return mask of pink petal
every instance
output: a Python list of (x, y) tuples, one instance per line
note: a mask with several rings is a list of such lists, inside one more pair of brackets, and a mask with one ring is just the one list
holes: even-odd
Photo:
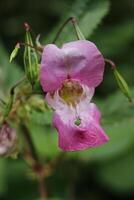
[(56, 45), (48, 44), (44, 49), (42, 57), (40, 73), (40, 79), (41, 85), (44, 91), (48, 92), (49, 91), (54, 91), (59, 88), (59, 87), (66, 78), (67, 76), (66, 70), (64, 62), (64, 54), (61, 49), (57, 48)]
[[(65, 151), (76, 151), (99, 146), (105, 143), (109, 140), (108, 136), (107, 136), (99, 124), (100, 117), (100, 113), (96, 106), (94, 104), (90, 104), (90, 105), (87, 111), (84, 116), (80, 116), (82, 119), (82, 121), (80, 125), (78, 126), (74, 124), (75, 117), (71, 112), (69, 116), (69, 113), (59, 113), (55, 112), (53, 120), (53, 124), (57, 130), (58, 131), (59, 139), (59, 147)], [(86, 114), (87, 118), (85, 116)]]
[[(89, 41), (85, 40), (78, 40), (80, 41), (76, 41), (64, 44), (62, 48), (68, 57), (68, 61), (69, 60), (71, 64), (72, 62), (71, 66), (70, 77), (76, 79), (81, 80), (82, 83), (87, 85), (90, 87), (95, 87), (99, 85), (102, 81), (103, 80), (104, 66), (104, 59), (102, 55), (95, 45), (95, 44)], [(77, 61), (73, 54), (74, 51), (76, 55), (76, 49), (81, 55), (81, 62), (80, 64), (78, 59)]]
[(77, 80), (79, 80), (84, 84), (85, 84), (90, 87), (95, 87), (100, 84), (103, 78), (104, 68), (104, 61), (103, 57), (95, 45), (91, 42), (84, 40), (78, 40), (80, 41), (76, 41), (64, 44), (62, 48), (60, 49), (54, 45), (50, 44), (45, 47), (43, 52), (41, 64), (40, 75), (40, 80), (42, 87), (44, 91), (49, 92), (57, 90), (61, 85), (63, 81), (69, 78)]

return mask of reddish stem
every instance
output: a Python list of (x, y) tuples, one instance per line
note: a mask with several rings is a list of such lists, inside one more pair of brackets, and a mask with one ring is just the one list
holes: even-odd
[(30, 26), (26, 21), (24, 24), (24, 29), (25, 27), (26, 31), (29, 31), (30, 30)]
[(21, 46), (28, 46), (32, 48), (41, 53), (43, 52), (43, 48), (39, 47), (40, 48), (36, 47), (35, 47), (27, 43), (20, 42), (19, 41), (16, 45), (20, 47)]
[(47, 195), (45, 183), (44, 179), (41, 175), (39, 178), (39, 188), (40, 200), (47, 200)]
[(72, 23), (75, 29), (78, 40), (79, 39), (75, 26), (75, 25), (77, 22), (76, 18), (74, 17), (69, 17), (63, 24), (60, 28), (55, 37), (52, 43), (55, 43), (57, 40), (60, 34), (66, 25), (70, 22)]
[(115, 69), (116, 67), (115, 63), (111, 60), (109, 59), (105, 59), (107, 58), (104, 59), (106, 63), (110, 64), (112, 69)]
[(41, 200), (45, 200), (47, 199), (47, 195), (45, 183), (44, 168), (44, 167), (40, 161), (38, 154), (35, 147), (32, 139), (26, 126), (22, 124), (21, 126), (22, 128), (24, 137), (28, 145), (28, 147), (30, 151), (30, 155), (34, 162), (33, 163), (31, 167), (38, 177), (39, 189), (40, 198)]

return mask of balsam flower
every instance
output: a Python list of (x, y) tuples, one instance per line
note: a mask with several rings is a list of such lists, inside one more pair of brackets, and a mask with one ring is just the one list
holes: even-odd
[(14, 130), (10, 127), (8, 123), (4, 123), (0, 129), (0, 156), (7, 156), (13, 153), (16, 148), (17, 138), (17, 136), (15, 130)]
[(54, 127), (58, 130), (59, 140), (59, 147), (65, 151), (71, 151), (80, 150), (101, 145), (108, 141), (108, 136), (104, 132), (100, 125), (100, 120), (101, 116), (99, 111), (95, 104), (89, 103), (94, 93), (95, 87), (99, 85), (103, 79), (104, 67), (104, 59), (103, 57), (95, 45), (91, 42), (84, 40), (80, 40), (64, 44), (61, 49), (53, 44), (48, 44), (44, 49), (42, 57), (40, 73), (40, 82), (44, 92), (47, 92), (46, 100), (51, 107), (55, 110), (53, 118), (53, 123)]

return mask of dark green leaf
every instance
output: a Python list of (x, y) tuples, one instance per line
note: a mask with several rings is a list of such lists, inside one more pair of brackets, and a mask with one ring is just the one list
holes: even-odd
[(112, 160), (111, 162), (107, 163), (104, 165), (100, 166), (100, 169), (97, 170), (98, 180), (102, 183), (106, 185), (111, 188), (117, 192), (128, 192), (133, 191), (134, 187), (134, 175), (133, 177), (134, 161), (133, 156), (134, 152), (132, 151), (133, 152), (128, 152), (127, 156), (126, 154), (125, 154), (117, 160)]
[[(59, 23), (49, 35), (45, 41), (51, 43), (58, 30), (58, 26), (59, 27), (63, 24), (65, 20), (71, 16), (75, 16), (78, 20), (78, 23), (81, 30), (85, 37), (85, 38), (89, 37), (92, 33), (93, 31), (101, 21), (102, 19), (107, 13), (109, 9), (109, 1), (107, 0), (102, 0), (101, 2), (98, 0), (93, 1), (89, 0), (82, 1), (80, 0), (75, 0), (71, 8), (70, 7), (70, 12), (65, 13)], [(74, 30), (73, 29), (72, 25), (67, 25), (63, 32), (62, 33), (60, 38), (59, 39), (59, 44), (65, 43), (65, 42), (74, 40), (75, 39), (76, 39)]]

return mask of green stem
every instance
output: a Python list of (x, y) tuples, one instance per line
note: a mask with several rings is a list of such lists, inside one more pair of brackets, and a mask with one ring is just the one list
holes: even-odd
[(4, 117), (3, 121), (5, 121), (9, 114), (12, 108), (14, 100), (15, 91), (16, 87), (20, 85), (20, 83), (21, 85), (23, 81), (27, 79), (24, 77), (16, 83), (10, 90), (10, 96), (7, 104), (5, 110), (4, 115), (3, 119)]
[(72, 23), (75, 30), (76, 34), (78, 40), (85, 39), (78, 26), (77, 21), (75, 17), (71, 17), (67, 19), (60, 28), (55, 37), (52, 43), (55, 43), (60, 35), (65, 26), (70, 22)]
[(40, 176), (39, 179), (39, 188), (40, 200), (47, 200), (47, 194), (45, 185), (44, 181), (44, 177)]
[(74, 17), (73, 16), (71, 21), (74, 27), (78, 40), (85, 40), (85, 38), (80, 29), (78, 25), (77, 21), (78, 20)]
[(24, 137), (26, 142), (27, 142), (29, 150), (30, 148), (30, 153), (34, 161), (37, 163), (39, 162), (38, 154), (37, 153), (34, 145), (30, 134), (29, 133), (29, 132), (26, 126), (22, 124), (21, 127), (21, 128), (23, 131), (23, 135)]
[(40, 200), (46, 200), (47, 198), (47, 194), (45, 184), (44, 176), (42, 172), (43, 171), (43, 167), (42, 163), (41, 163), (37, 152), (32, 139), (26, 126), (22, 124), (21, 123), (22, 132), (23, 130), (23, 135), (30, 151), (30, 155), (32, 158), (34, 162), (34, 164), (32, 164), (32, 168), (35, 173), (36, 173), (38, 177), (39, 187)]
[(65, 152), (60, 152), (58, 156), (52, 160), (51, 160), (49, 164), (48, 162), (48, 167), (52, 170), (54, 170), (61, 161), (65, 158), (66, 154)]
[(116, 67), (115, 63), (111, 60), (106, 58), (105, 59), (104, 58), (105, 62), (109, 64), (110, 66), (111, 64), (112, 69), (115, 69)]
[(19, 44), (22, 46), (27, 46), (34, 49), (39, 53), (42, 53), (43, 51), (43, 47), (41, 48), (42, 47), (37, 48), (39, 47), (35, 47), (27, 43), (20, 42)]

